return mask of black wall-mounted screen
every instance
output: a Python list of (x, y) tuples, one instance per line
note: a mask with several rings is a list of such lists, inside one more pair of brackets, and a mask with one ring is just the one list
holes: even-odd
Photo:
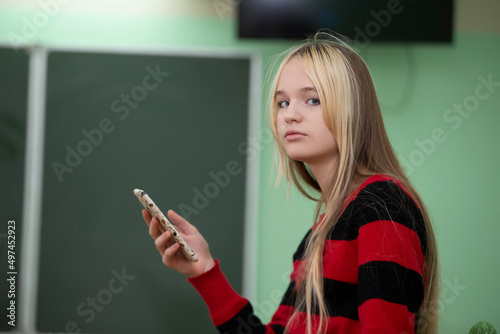
[(328, 29), (345, 36), (361, 44), (367, 44), (372, 41), (415, 42), (452, 42), (452, 18), (453, 0), (369, 0), (244, 0), (239, 3), (238, 32), (240, 38), (283, 39), (303, 39), (321, 29)]

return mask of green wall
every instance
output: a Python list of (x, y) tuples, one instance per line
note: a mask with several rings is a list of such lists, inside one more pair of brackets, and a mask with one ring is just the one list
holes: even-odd
[[(372, 44), (362, 49), (361, 53), (371, 69), (380, 99), (388, 133), (397, 152), (404, 162), (412, 180), (429, 207), (436, 229), (442, 266), (443, 290), (440, 303), (441, 333), (467, 333), (469, 328), (479, 320), (490, 321), (500, 330), (500, 288), (497, 282), (500, 272), (497, 256), (500, 252), (500, 207), (496, 202), (500, 179), (497, 172), (500, 165), (500, 133), (496, 127), (500, 124), (500, 68), (499, 63), (500, 35), (458, 31), (452, 45), (420, 44), (416, 45)], [(45, 45), (126, 47), (131, 48), (167, 47), (181, 49), (204, 46), (256, 51), (268, 60), (270, 56), (291, 46), (291, 42), (259, 41), (239, 41), (236, 37), (236, 24), (231, 15), (183, 16), (89, 14), (62, 10), (42, 25), (28, 42)], [(293, 189), (287, 201), (286, 187), (274, 188), (276, 171), (273, 166), (273, 145), (266, 142), (261, 145), (258, 235), (258, 269), (256, 285), (258, 293), (253, 305), (264, 321), (269, 319), (285, 289), (291, 267), (291, 255), (311, 223), (315, 203), (305, 200)], [(10, 44), (9, 33), (21, 34), (24, 18), (30, 20), (36, 12), (0, 6), (0, 43)], [(484, 88), (484, 80), (495, 82), (488, 88)], [(459, 105), (465, 105), (461, 114), (457, 112)], [(264, 116), (262, 127), (267, 126)]]

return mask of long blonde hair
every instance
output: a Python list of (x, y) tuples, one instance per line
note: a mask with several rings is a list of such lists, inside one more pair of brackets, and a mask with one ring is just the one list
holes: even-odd
[[(429, 216), (422, 200), (411, 184), (399, 162), (387, 136), (373, 82), (369, 70), (361, 58), (344, 40), (326, 32), (320, 31), (300, 45), (292, 48), (281, 54), (283, 58), (274, 80), (269, 98), (270, 122), (277, 149), (278, 181), (283, 177), (290, 183), (291, 180), (305, 196), (318, 202), (314, 221), (318, 221), (321, 212), (325, 213), (322, 222), (312, 231), (306, 245), (302, 271), (303, 275), (296, 299), (295, 311), (287, 326), (287, 332), (298, 315), (298, 310), (305, 310), (307, 315), (307, 333), (312, 334), (313, 323), (312, 310), (319, 310), (319, 321), (317, 334), (325, 331), (328, 314), (323, 297), (323, 249), (328, 234), (335, 225), (340, 214), (346, 197), (368, 177), (377, 174), (385, 174), (398, 180), (417, 203), (424, 218), (427, 237), (427, 250), (424, 275), (425, 297), (418, 314), (417, 333), (437, 333), (437, 307), (439, 288), (437, 245)], [(339, 150), (338, 166), (332, 166), (336, 171), (331, 184), (325, 189), (320, 189), (319, 185), (305, 163), (288, 158), (284, 149), (280, 144), (277, 128), (277, 120), (278, 106), (275, 100), (275, 94), (280, 75), (284, 67), (292, 57), (297, 57), (301, 62), (317, 90), (322, 107), (325, 123), (333, 135)], [(319, 192), (319, 197), (311, 196), (311, 190)]]

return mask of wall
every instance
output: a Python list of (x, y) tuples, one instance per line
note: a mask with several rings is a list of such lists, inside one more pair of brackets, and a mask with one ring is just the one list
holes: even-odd
[[(500, 50), (500, 27), (494, 14), (499, 12), (499, 3), (492, 0), (474, 2), (456, 1), (455, 24), (456, 28), (455, 41), (450, 45), (419, 44), (415, 45), (371, 44), (360, 51), (371, 69), (379, 95), (388, 133), (412, 180), (428, 205), (435, 225), (442, 265), (443, 290), (440, 303), (441, 333), (465, 333), (478, 320), (487, 320), (500, 329), (500, 289), (497, 282), (500, 272), (496, 256), (500, 251), (500, 229), (496, 190), (500, 185), (497, 172), (500, 162), (498, 147), (500, 132), (495, 128), (500, 122), (500, 67), (498, 61)], [(141, 1), (140, 8), (134, 1), (40, 1), (10, 1), (0, 1), (0, 43), (12, 44), (12, 32), (21, 37), (16, 39), (28, 44), (149, 48), (154, 47), (186, 48), (203, 46), (255, 50), (267, 61), (270, 56), (290, 46), (292, 42), (258, 41), (237, 41), (233, 1), (227, 0)], [(293, 189), (287, 201), (286, 188), (274, 189), (273, 146), (266, 142), (261, 147), (260, 209), (259, 214), (257, 293), (254, 307), (267, 321), (285, 289), (291, 266), (291, 255), (311, 222), (314, 204), (302, 198)], [(43, 22), (43, 6), (53, 13)], [(40, 20), (31, 32), (26, 27), (36, 19)], [(267, 127), (263, 116), (263, 128)]]

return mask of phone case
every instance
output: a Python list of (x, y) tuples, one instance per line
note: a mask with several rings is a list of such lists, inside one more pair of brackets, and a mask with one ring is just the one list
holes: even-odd
[(147, 209), (152, 216), (158, 219), (163, 230), (165, 231), (169, 230), (172, 234), (173, 238), (180, 244), (181, 250), (186, 258), (194, 262), (198, 261), (198, 257), (181, 236), (170, 222), (144, 190), (139, 189), (135, 189), (134, 194), (142, 205)]

